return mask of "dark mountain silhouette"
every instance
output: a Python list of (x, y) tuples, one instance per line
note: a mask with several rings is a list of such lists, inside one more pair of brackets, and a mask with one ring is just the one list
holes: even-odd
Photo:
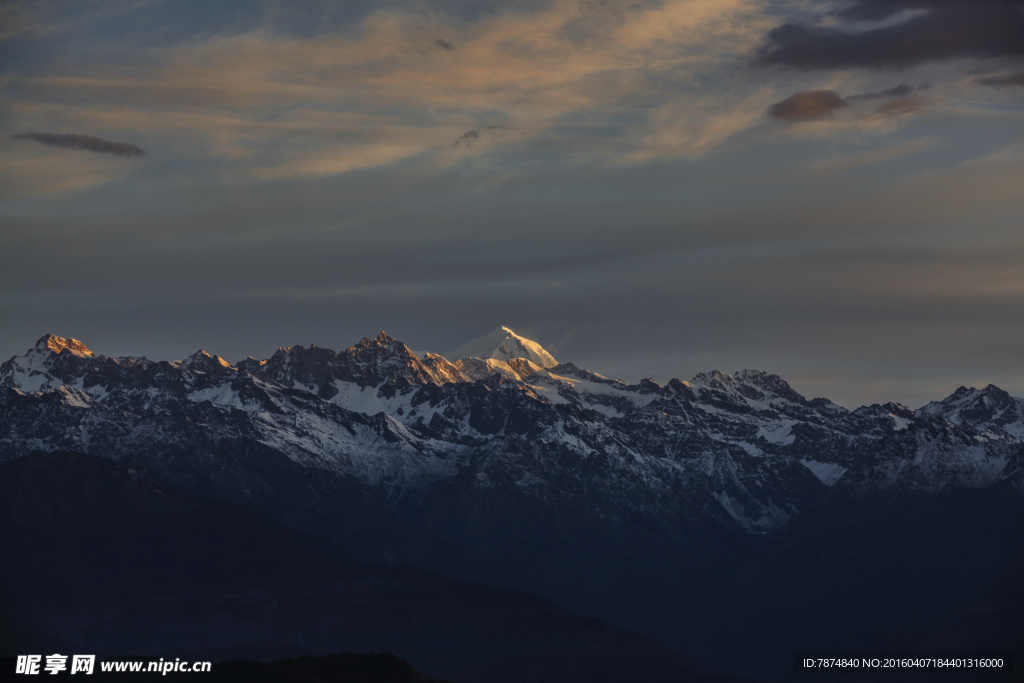
[(101, 655), (154, 655), (165, 651), (290, 645), (314, 653), (344, 651), (392, 651), (421, 669), (458, 681), (622, 681), (634, 676), (650, 681), (702, 681), (725, 680), (704, 673), (696, 663), (649, 637), (627, 631), (602, 620), (574, 615), (551, 601), (520, 591), (452, 580), (435, 573), (405, 566), (367, 564), (350, 558), (326, 537), (306, 535), (281, 526), (266, 514), (228, 502), (204, 500), (164, 490), (160, 482), (131, 467), (84, 453), (35, 453), (0, 464), (0, 525), (12, 561), (3, 565), (4, 604), (14, 629), (11, 654), (62, 651)]

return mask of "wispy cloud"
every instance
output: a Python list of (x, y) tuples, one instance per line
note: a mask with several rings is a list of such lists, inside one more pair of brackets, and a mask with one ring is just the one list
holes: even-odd
[(895, 117), (916, 112), (925, 106), (928, 102), (923, 98), (914, 96), (894, 99), (884, 104), (877, 110), (876, 114), (881, 116), (890, 117)]
[(915, 88), (907, 84), (900, 84), (894, 87), (875, 92), (851, 95), (844, 98), (848, 101), (869, 100), (896, 97), (904, 98), (916, 91), (925, 90), (933, 87), (927, 83), (923, 83)]
[(62, 134), (31, 132), (12, 135), (12, 139), (21, 139), (32, 140), (44, 145), (71, 150), (79, 150), (125, 157), (136, 157), (147, 156), (145, 151), (133, 144), (109, 141), (98, 137), (76, 134)]
[(17, 140), (4, 138), (0, 140), (0, 196), (7, 198), (35, 198), (46, 199), (99, 187), (123, 177), (132, 172), (134, 165), (105, 154), (68, 154), (58, 148), (26, 145)]
[[(750, 58), (778, 21), (768, 0), (675, 0), (632, 2), (554, 1), (511, 6), (495, 4), (467, 19), (419, 4), (368, 11), (350, 24), (301, 36), (267, 24), (258, 29), (212, 34), (188, 41), (96, 55), (87, 67), (69, 62), (45, 71), (8, 73), (4, 83), (12, 125), (26, 128), (120, 130), (152, 140), (147, 149), (173, 137), (175, 153), (216, 158), (225, 173), (241, 182), (329, 175), (397, 163), (432, 151), (435, 164), (462, 163), (471, 147), (475, 158), (500, 153), (505, 164), (528, 163), (527, 155), (544, 155), (571, 164), (644, 164), (656, 159), (695, 158), (709, 154), (740, 134), (765, 124), (765, 118), (809, 124), (799, 127), (806, 132), (835, 116), (841, 124), (862, 114), (870, 99), (902, 100), (874, 112), (891, 122), (925, 104), (911, 96), (919, 89), (903, 84), (841, 98), (842, 79), (815, 83), (792, 79), (766, 84), (763, 69), (750, 69)], [(504, 144), (481, 144), (502, 132), (530, 130), (530, 137), (509, 135)], [(505, 128), (484, 127), (487, 121), (505, 121)], [(508, 153), (513, 138), (518, 142), (515, 155)]]
[(103, 2), (70, 3), (62, 0), (4, 0), (0, 5), (0, 40), (53, 35), (93, 21), (101, 21), (121, 15), (125, 15), (166, 0), (107, 0)]
[(1024, 86), (1024, 72), (1017, 73), (1003, 76), (992, 76), (975, 79), (976, 82), (982, 85), (998, 88), (1016, 86)]
[(926, 138), (856, 153), (829, 157), (813, 165), (813, 171), (826, 173), (846, 171), (855, 168), (879, 163), (893, 159), (910, 156), (934, 148), (940, 144), (938, 140), (931, 138)]
[[(398, 149), (411, 155), (475, 141), (468, 130), (484, 135), (517, 129), (555, 138), (571, 127), (577, 154), (608, 158), (630, 154), (664, 127), (660, 114), (667, 105), (704, 113), (688, 120), (688, 130), (706, 151), (725, 138), (722, 120), (740, 121), (729, 111), (736, 98), (708, 101), (696, 83), (728, 64), (741, 65), (771, 22), (764, 14), (765, 0), (672, 0), (582, 7), (576, 0), (556, 0), (548, 4), (484, 12), (470, 20), (414, 9), (381, 9), (340, 30), (302, 38), (268, 28), (145, 50), (142, 58), (93, 62), (87, 70), (70, 65), (42, 76), (16, 76), (9, 81), (17, 90), (25, 122), (45, 108), (63, 107), (61, 126), (90, 118), (106, 119), (107, 127), (131, 120), (139, 131), (185, 135), (192, 149), (201, 140), (209, 152), (228, 160), (250, 159), (235, 170), (258, 169), (257, 178), (286, 177), (286, 172), (344, 172), (360, 166), (323, 159), (394, 163)], [(486, 118), (508, 121), (507, 128), (483, 129), (476, 123)], [(587, 132), (612, 126), (622, 132), (616, 139)], [(358, 116), (362, 133), (355, 138), (342, 130)], [(691, 146), (661, 146), (661, 154), (687, 153)], [(320, 122), (306, 130), (291, 123), (303, 119)], [(419, 143), (410, 141), (404, 130), (419, 129)], [(458, 131), (439, 146), (437, 139), (451, 129)], [(367, 144), (380, 146), (380, 153), (368, 153)]]

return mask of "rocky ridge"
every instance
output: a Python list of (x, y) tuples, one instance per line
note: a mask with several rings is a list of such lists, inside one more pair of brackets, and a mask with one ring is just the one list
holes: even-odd
[(482, 492), (498, 488), (541, 500), (555, 497), (576, 501), (599, 515), (656, 517), (682, 527), (700, 518), (755, 533), (779, 528), (836, 489), (941, 491), (960, 487), (981, 488), (1005, 479), (1020, 481), (1024, 464), (1024, 402), (995, 387), (964, 389), (915, 411), (894, 402), (848, 410), (825, 399), (807, 400), (776, 375), (747, 369), (731, 375), (715, 371), (661, 385), (649, 379), (632, 386), (565, 363), (544, 368), (528, 359), (420, 357), (384, 332), (340, 352), (315, 346), (282, 348), (267, 360), (246, 359), (235, 364), (201, 350), (181, 362), (96, 356), (80, 342), (46, 334), (25, 355), (0, 363), (0, 458), (10, 459), (33, 450), (74, 450), (119, 459), (140, 451), (167, 455), (242, 437), (277, 450), (302, 466), (352, 477), (377, 498), (415, 505), (438, 486), (455, 483)]

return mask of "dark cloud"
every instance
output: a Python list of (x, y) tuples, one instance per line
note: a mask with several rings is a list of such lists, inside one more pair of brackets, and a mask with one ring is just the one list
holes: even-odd
[(452, 146), (455, 147), (462, 143), (463, 143), (467, 146), (472, 146), (473, 141), (481, 139), (480, 133), (476, 130), (471, 130), (458, 137)]
[(1020, 72), (1015, 74), (1004, 76), (987, 77), (976, 79), (979, 84), (998, 88), (1012, 86), (1024, 86), (1024, 72)]
[(849, 20), (872, 21), (878, 21), (888, 19), (906, 10), (941, 10), (959, 6), (1004, 5), (1012, 5), (1019, 4), (1019, 0), (857, 0), (853, 4), (838, 12), (838, 16)]
[(909, 67), (920, 63), (962, 57), (1024, 57), (1024, 3), (1005, 0), (861, 0), (839, 14), (843, 18), (853, 20), (876, 20), (888, 18), (904, 10), (928, 10), (901, 22), (872, 29), (853, 32), (831, 27), (825, 28), (802, 23), (788, 23), (771, 30), (758, 52), (758, 61), (762, 64), (812, 70), (821, 69)]
[(31, 132), (27, 133), (12, 135), (12, 138), (33, 140), (42, 144), (67, 149), (81, 150), (99, 153), (112, 154), (117, 156), (128, 157), (147, 156), (146, 152), (133, 144), (108, 141), (97, 137), (75, 134), (62, 134)]
[[(483, 133), (493, 135), (502, 136), (509, 132), (516, 132), (525, 137), (526, 133), (516, 128), (503, 125), (490, 125), (483, 129)], [(481, 131), (475, 130), (471, 130), (458, 137), (452, 146), (454, 147), (464, 143), (467, 147), (472, 146), (472, 143), (481, 139), (482, 135)]]
[(913, 91), (912, 87), (906, 84), (901, 84), (895, 87), (872, 93), (868, 93), (849, 96), (845, 99), (851, 100), (876, 99), (891, 97), (904, 97), (908, 95)]
[(439, 38), (435, 41), (435, 45), (440, 47), (446, 50), (454, 50), (454, 44), (441, 38)]
[(913, 92), (928, 89), (932, 87), (929, 83), (923, 83), (915, 88), (907, 84), (903, 84), (876, 92), (852, 95), (845, 98), (847, 101), (879, 99), (894, 97), (906, 97)]
[(822, 118), (843, 107), (848, 106), (845, 100), (833, 91), (827, 90), (805, 91), (798, 92), (785, 99), (770, 106), (766, 113), (768, 117), (788, 121), (804, 121)]
[(894, 117), (915, 112), (922, 108), (927, 103), (925, 99), (918, 97), (907, 97), (892, 100), (886, 103), (879, 108), (876, 113), (881, 116)]

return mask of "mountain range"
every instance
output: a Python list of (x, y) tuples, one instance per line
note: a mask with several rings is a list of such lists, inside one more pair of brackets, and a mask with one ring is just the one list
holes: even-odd
[[(415, 352), (383, 332), (339, 352), (315, 346), (281, 348), (268, 359), (231, 362), (201, 350), (178, 362), (96, 355), (80, 341), (46, 334), (31, 350), (0, 365), (0, 461), (60, 453), (95, 456), (176, 495), (240, 506), (299, 533), (323, 535), (352, 561), (417, 567), (456, 579), (538, 593), (582, 614), (597, 615), (659, 639), (719, 672), (783, 681), (785, 674), (757, 659), (775, 647), (837, 646), (854, 638), (862, 648), (904, 645), (914, 639), (882, 628), (873, 637), (862, 633), (864, 604), (880, 605), (879, 589), (905, 588), (884, 608), (933, 647), (966, 647), (1019, 632), (1005, 626), (1021, 614), (1021, 536), (977, 550), (979, 539), (1020, 532), (1024, 491), (1024, 401), (994, 386), (965, 388), (915, 410), (894, 402), (848, 410), (824, 398), (806, 399), (779, 376), (756, 370), (702, 373), (687, 381), (625, 383), (557, 360), (539, 345), (503, 327), (445, 354)], [(805, 628), (820, 610), (809, 597), (829, 583), (822, 566), (837, 580), (860, 582), (876, 596), (849, 597), (833, 614), (857, 614), (835, 628)], [(946, 591), (956, 619), (916, 608), (926, 589)], [(923, 551), (920, 544), (929, 518), (945, 536), (948, 552)], [(727, 640), (758, 632), (774, 621), (789, 626), (746, 649)], [(986, 566), (966, 566), (962, 551), (969, 546)], [(931, 579), (920, 580), (921, 556), (931, 557)], [(429, 674), (460, 680), (451, 670), (430, 670), (410, 659)], [(787, 586), (793, 600), (778, 603), (777, 587)], [(835, 546), (836, 534), (857, 540), (847, 548)]]

